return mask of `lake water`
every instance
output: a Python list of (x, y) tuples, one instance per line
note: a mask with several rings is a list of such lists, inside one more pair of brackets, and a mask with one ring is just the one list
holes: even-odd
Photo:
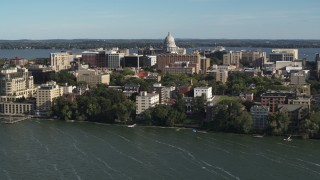
[[(26, 49), (22, 50), (6, 49), (0, 49), (0, 58), (14, 58), (16, 57), (29, 59), (42, 58), (48, 58), (50, 57), (50, 53), (53, 53), (63, 51), (67, 51), (65, 50), (53, 49)], [(316, 53), (320, 53), (320, 48), (299, 48), (299, 58), (305, 58), (308, 60), (312, 61), (315, 59), (315, 55)], [(238, 51), (241, 50), (252, 50), (250, 51), (260, 50), (264, 51), (268, 54), (270, 54), (273, 48), (269, 48), (249, 47), (226, 47), (226, 50)], [(213, 49), (213, 47), (200, 47), (196, 48), (187, 48), (187, 53), (191, 53), (193, 50), (202, 49), (202, 50), (207, 49)], [(85, 50), (76, 49), (72, 49), (74, 50), (67, 50), (72, 52), (76, 54), (80, 54)], [(130, 53), (137, 53), (137, 49), (130, 49)]]
[(290, 142), (283, 141), (282, 137), (272, 137), (256, 138), (246, 135), (215, 133), (195, 133), (188, 129), (176, 129), (137, 127), (132, 128), (109, 125), (104, 125), (84, 123), (73, 123), (32, 120), (10, 125), (0, 124), (0, 179), (44, 179), (48, 180), (55, 179), (158, 179), (237, 179), (278, 179), (282, 180), (303, 179), (320, 179), (320, 141), (314, 140), (294, 140)]

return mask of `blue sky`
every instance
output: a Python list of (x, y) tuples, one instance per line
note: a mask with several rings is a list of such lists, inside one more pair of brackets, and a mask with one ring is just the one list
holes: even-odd
[(153, 39), (164, 38), (169, 31), (177, 38), (211, 38), (218, 39), (222, 38), (231, 39), (320, 39), (320, 0), (0, 0), (0, 39), (68, 39), (85, 38), (108, 39)]

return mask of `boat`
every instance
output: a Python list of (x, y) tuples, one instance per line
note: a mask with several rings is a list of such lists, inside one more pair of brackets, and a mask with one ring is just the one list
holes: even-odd
[(132, 128), (136, 126), (136, 124), (131, 124), (133, 125), (129, 125), (126, 127)]
[(292, 141), (291, 136), (291, 135), (287, 138), (283, 139), (285, 141), (289, 141), (287, 142)]
[(196, 129), (192, 129), (192, 130), (195, 134), (197, 131)]
[(258, 138), (263, 138), (265, 136), (263, 135), (254, 135), (251, 137)]

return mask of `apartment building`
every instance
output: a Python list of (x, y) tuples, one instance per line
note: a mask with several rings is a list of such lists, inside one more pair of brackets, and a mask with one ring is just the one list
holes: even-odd
[(104, 72), (99, 70), (89, 69), (80, 69), (76, 72), (77, 82), (82, 82), (80, 81), (86, 82), (89, 86), (94, 87), (98, 86), (96, 85), (99, 84), (104, 84), (109, 85), (110, 81), (110, 74), (108, 74)]
[(36, 109), (42, 111), (48, 111), (52, 106), (53, 101), (54, 99), (63, 95), (63, 88), (58, 86), (55, 81), (51, 81), (46, 84), (42, 84), (37, 90), (36, 95)]
[(0, 102), (2, 102), (15, 101), (16, 99), (32, 97), (35, 92), (33, 77), (29, 71), (25, 68), (8, 68), (10, 69), (5, 69), (1, 70), (0, 75)]
[(267, 128), (268, 124), (267, 125), (267, 120), (269, 112), (269, 107), (264, 106), (260, 106), (254, 105), (256, 106), (252, 106), (250, 110), (252, 116), (253, 122), (253, 128), (256, 129), (263, 129)]
[(50, 56), (50, 63), (52, 70), (58, 72), (62, 70), (70, 69), (71, 68), (71, 64), (70, 64), (73, 60), (74, 56), (69, 52), (60, 52), (56, 53), (51, 53)]
[(155, 107), (158, 103), (159, 105), (159, 94), (155, 93), (147, 93), (146, 91), (142, 91), (137, 97), (136, 95), (136, 108), (137, 106), (136, 113), (137, 115), (141, 114), (146, 110), (152, 107)]
[(194, 88), (194, 97), (199, 97), (203, 96), (208, 100), (206, 101), (210, 101), (211, 100), (213, 96), (212, 95), (212, 87), (198, 87)]

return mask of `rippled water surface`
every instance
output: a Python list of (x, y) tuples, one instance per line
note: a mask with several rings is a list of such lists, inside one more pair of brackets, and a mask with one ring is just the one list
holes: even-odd
[(132, 128), (116, 126), (84, 123), (71, 123), (34, 120), (11, 125), (0, 124), (0, 179), (108, 179), (269, 179), (320, 179), (320, 141), (314, 140), (294, 140), (290, 142), (283, 141), (282, 137), (274, 137), (254, 138), (250, 136), (230, 134), (210, 133), (195, 133), (188, 129), (176, 129), (137, 127)]

